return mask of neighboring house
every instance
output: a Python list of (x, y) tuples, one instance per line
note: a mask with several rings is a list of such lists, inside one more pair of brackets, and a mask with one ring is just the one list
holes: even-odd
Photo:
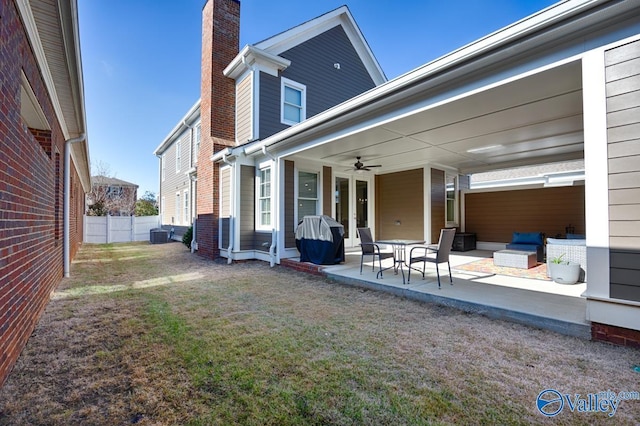
[(134, 215), (137, 198), (137, 193), (138, 185), (115, 178), (100, 176), (92, 176), (92, 188), (89, 194), (87, 194), (87, 203), (90, 212), (91, 207), (97, 203), (102, 206), (108, 215), (115, 216), (129, 216)]
[(75, 0), (62, 0), (51, 2), (20, 0), (3, 0), (0, 4), (0, 196), (0, 326), (0, 386), (3, 384), (46, 306), (51, 294), (64, 276), (68, 275), (70, 262), (82, 241), (85, 193), (91, 189), (80, 49), (78, 37), (77, 5)]
[(199, 149), (201, 136), (200, 105), (200, 100), (198, 100), (172, 130), (154, 152), (159, 160), (159, 174), (160, 188), (158, 199), (162, 227), (173, 231), (173, 239), (180, 239), (186, 230), (192, 225), (196, 212), (196, 181)]
[[(274, 263), (298, 255), (293, 233), (300, 217), (312, 213), (329, 214), (345, 225), (345, 245), (357, 247), (356, 226), (370, 226), (376, 238), (421, 238), (434, 243), (442, 227), (453, 226), (478, 235), (478, 246), (504, 248), (514, 231), (540, 230), (548, 235), (562, 234), (570, 223), (576, 233), (586, 234), (588, 266), (586, 319), (591, 322), (594, 338), (640, 345), (640, 153), (637, 148), (640, 137), (640, 3), (631, 1), (565, 0), (407, 73), (332, 107), (311, 111), (309, 104), (315, 84), (341, 87), (341, 83), (310, 72), (308, 79), (286, 73), (297, 64), (291, 35), (319, 34), (308, 30), (314, 21), (242, 50), (239, 55), (233, 49), (239, 23), (239, 3), (231, 0), (210, 0), (203, 9), (202, 136), (197, 174), (197, 241), (201, 256), (268, 260)], [(499, 191), (470, 191), (471, 174), (577, 160), (584, 160), (584, 180), (556, 188), (532, 183)], [(351, 69), (327, 41), (315, 44), (311, 38), (300, 50), (319, 60), (312, 70), (331, 71), (334, 79)], [(376, 75), (367, 64), (375, 63), (349, 14), (341, 8), (319, 19), (340, 15), (344, 34), (356, 34), (362, 43), (351, 41), (365, 69)], [(358, 156), (364, 164), (382, 165), (369, 171), (353, 166)], [(332, 34), (328, 23), (317, 37)], [(252, 104), (247, 118), (244, 105)], [(306, 108), (299, 105), (307, 97)]]

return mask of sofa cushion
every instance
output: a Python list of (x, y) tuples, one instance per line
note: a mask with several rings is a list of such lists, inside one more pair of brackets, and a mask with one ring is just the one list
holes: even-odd
[(586, 239), (585, 235), (581, 234), (577, 234), (567, 233), (566, 236), (567, 239), (579, 239), (583, 240)]
[(535, 244), (515, 244), (511, 243), (506, 245), (506, 249), (513, 250), (524, 251), (537, 252), (537, 251), (540, 246)]
[(547, 238), (547, 244), (556, 245), (560, 245), (581, 246), (585, 246), (586, 244), (586, 240), (584, 239), (563, 239), (551, 238)]
[(543, 245), (543, 238), (542, 233), (538, 232), (522, 233), (518, 232), (514, 232), (512, 239), (511, 244), (524, 244)]

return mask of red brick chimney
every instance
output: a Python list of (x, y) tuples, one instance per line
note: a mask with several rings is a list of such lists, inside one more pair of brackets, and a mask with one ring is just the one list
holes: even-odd
[(201, 140), (198, 158), (197, 206), (196, 240), (198, 244), (198, 254), (211, 259), (219, 256), (218, 240), (219, 196), (219, 166), (210, 160), (212, 155), (228, 146), (235, 145), (235, 80), (223, 76), (223, 71), (239, 52), (240, 1), (236, 0), (208, 0), (203, 8), (202, 17), (201, 101)]

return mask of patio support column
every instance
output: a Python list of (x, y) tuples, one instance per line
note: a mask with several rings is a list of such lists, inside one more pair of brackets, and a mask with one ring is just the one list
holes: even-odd
[(603, 50), (598, 49), (586, 53), (582, 60), (584, 139), (585, 179), (585, 212), (588, 276), (586, 297), (610, 298), (609, 258), (609, 218), (608, 185), (607, 118), (605, 79), (605, 62)]
[(424, 217), (424, 234), (423, 238), (428, 244), (433, 243), (431, 240), (431, 173), (431, 165), (426, 165), (423, 169), (423, 183)]

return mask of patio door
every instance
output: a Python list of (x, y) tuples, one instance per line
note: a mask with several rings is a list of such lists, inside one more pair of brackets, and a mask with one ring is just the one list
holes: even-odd
[(345, 247), (353, 247), (358, 245), (360, 241), (355, 230), (360, 227), (371, 227), (371, 209), (373, 205), (371, 198), (370, 178), (366, 177), (364, 178), (357, 176), (336, 176), (334, 182), (334, 192), (335, 196), (334, 205), (334, 216), (338, 222), (344, 226), (345, 234)]

